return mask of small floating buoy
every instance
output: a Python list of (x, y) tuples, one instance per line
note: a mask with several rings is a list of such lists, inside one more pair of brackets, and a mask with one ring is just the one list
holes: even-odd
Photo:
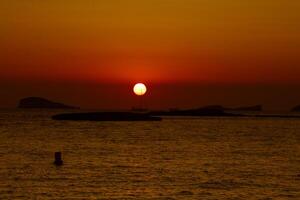
[(61, 166), (63, 163), (62, 157), (62, 153), (60, 152), (55, 152), (55, 156), (54, 154), (55, 158), (54, 164), (58, 166)]

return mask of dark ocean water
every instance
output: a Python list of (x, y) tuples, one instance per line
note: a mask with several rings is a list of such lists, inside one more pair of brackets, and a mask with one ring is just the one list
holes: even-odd
[[(165, 119), (161, 122), (64, 122), (54, 121), (49, 117), (57, 111), (0, 111), (0, 199), (166, 199), (229, 199), (233, 200), (244, 199), (260, 199), (264, 200), (279, 199), (300, 199), (300, 119), (220, 118), (174, 119)], [(62, 151), (64, 162), (63, 167), (56, 167), (52, 164), (54, 151)]]

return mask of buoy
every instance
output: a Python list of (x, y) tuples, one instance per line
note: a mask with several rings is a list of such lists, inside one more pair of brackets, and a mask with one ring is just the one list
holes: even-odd
[(62, 153), (60, 152), (55, 152), (55, 156), (54, 154), (55, 159), (54, 164), (58, 166), (61, 166), (63, 163), (62, 157)]

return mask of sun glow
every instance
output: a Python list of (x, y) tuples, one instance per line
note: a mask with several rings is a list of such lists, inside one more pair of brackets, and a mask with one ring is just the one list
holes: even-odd
[(137, 83), (137, 85), (136, 83), (133, 89), (134, 93), (139, 96), (140, 96), (144, 95), (147, 91), (147, 89), (145, 85), (146, 84), (141, 83)]

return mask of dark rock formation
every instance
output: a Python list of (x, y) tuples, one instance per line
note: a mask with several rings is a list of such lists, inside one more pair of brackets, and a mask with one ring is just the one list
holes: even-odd
[(263, 109), (262, 105), (248, 106), (233, 108), (224, 107), (220, 105), (211, 105), (201, 108), (204, 109), (214, 110), (231, 111), (262, 111)]
[(263, 109), (262, 105), (256, 105), (254, 106), (243, 107), (233, 108), (225, 108), (225, 110), (241, 111), (262, 111)]
[(175, 109), (171, 109), (168, 111), (156, 111), (150, 112), (151, 115), (164, 116), (243, 116), (245, 115), (229, 113), (231, 112), (229, 111), (259, 111), (263, 110), (261, 105), (247, 107), (231, 108), (226, 108), (220, 105), (210, 105), (208, 106), (196, 109), (189, 109), (185, 110)]
[(151, 115), (162, 116), (243, 116), (241, 115), (229, 113), (226, 113), (221, 106), (209, 106), (207, 107), (199, 108), (197, 109), (179, 110), (174, 110), (174, 109), (167, 111), (156, 111), (150, 112)]
[(248, 115), (248, 117), (263, 118), (277, 118), (292, 119), (300, 119), (300, 116), (298, 115), (279, 115), (281, 114), (275, 115), (269, 115), (263, 114), (261, 115)]
[(51, 119), (58, 120), (65, 120), (84, 121), (159, 121), (163, 120), (159, 117), (155, 117), (147, 113), (143, 113), (125, 112), (93, 112), (89, 113), (70, 113), (54, 115)]
[(295, 112), (300, 112), (300, 105), (299, 105), (295, 107), (290, 111)]
[(19, 103), (18, 108), (29, 108), (46, 109), (79, 109), (78, 107), (70, 106), (60, 103), (50, 101), (46, 99), (38, 97), (29, 97), (27, 98), (21, 99)]

